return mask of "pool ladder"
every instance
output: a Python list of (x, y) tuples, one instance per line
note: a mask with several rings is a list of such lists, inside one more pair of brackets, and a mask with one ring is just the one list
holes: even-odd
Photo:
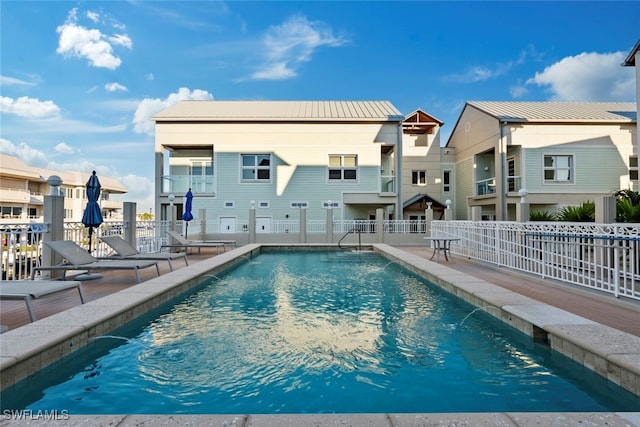
[(361, 230), (358, 228), (353, 228), (345, 233), (340, 239), (338, 243), (338, 247), (341, 249), (346, 249), (341, 246), (342, 241), (350, 234), (355, 233), (359, 234), (358, 235), (358, 251), (362, 251), (361, 236)]

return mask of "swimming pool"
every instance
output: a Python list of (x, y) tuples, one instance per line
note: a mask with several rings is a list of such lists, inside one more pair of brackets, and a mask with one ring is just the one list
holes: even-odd
[(380, 255), (304, 251), (281, 253), (264, 253), (216, 277), (212, 277), (194, 294), (151, 319), (116, 333), (130, 339), (106, 337), (95, 341), (82, 352), (95, 354), (79, 364), (77, 355), (33, 377), (29, 383), (42, 385), (44, 380), (50, 381), (45, 389), (19, 385), (3, 392), (3, 408), (64, 409), (72, 413), (315, 413), (566, 411), (637, 411), (637, 398), (583, 367), (502, 324)]

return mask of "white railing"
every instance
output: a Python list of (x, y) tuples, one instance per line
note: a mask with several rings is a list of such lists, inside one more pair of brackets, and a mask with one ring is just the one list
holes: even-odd
[(640, 224), (606, 224), (551, 222), (484, 222), (462, 221), (432, 221), (430, 233), (434, 236), (445, 236), (461, 238), (451, 248), (452, 253), (501, 266), (609, 293), (618, 296), (640, 299)]

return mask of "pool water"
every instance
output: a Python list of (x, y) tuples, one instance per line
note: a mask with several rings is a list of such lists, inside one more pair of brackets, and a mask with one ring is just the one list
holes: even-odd
[[(70, 414), (184, 413), (203, 414), (238, 413), (337, 413), (635, 411), (640, 409), (637, 397), (487, 315), (378, 254), (314, 251), (266, 252), (216, 277), (207, 278), (207, 285), (145, 324), (136, 326), (128, 336), (108, 336), (94, 341), (82, 352), (99, 354), (79, 364), (77, 355), (63, 367), (44, 371), (36, 382), (40, 388), (18, 384), (12, 393), (3, 393), (3, 409), (68, 410)], [(42, 390), (44, 378), (53, 382)]]

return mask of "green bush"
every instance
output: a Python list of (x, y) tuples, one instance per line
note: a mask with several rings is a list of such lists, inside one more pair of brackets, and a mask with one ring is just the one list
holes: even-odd
[(557, 220), (556, 215), (555, 213), (547, 211), (531, 211), (529, 220), (532, 221), (555, 221)]
[(579, 206), (568, 206), (563, 208), (558, 212), (557, 217), (558, 221), (579, 222), (595, 222), (595, 202), (587, 201)]
[(623, 223), (640, 223), (640, 192), (629, 190), (619, 190), (613, 194), (616, 198), (616, 221)]

